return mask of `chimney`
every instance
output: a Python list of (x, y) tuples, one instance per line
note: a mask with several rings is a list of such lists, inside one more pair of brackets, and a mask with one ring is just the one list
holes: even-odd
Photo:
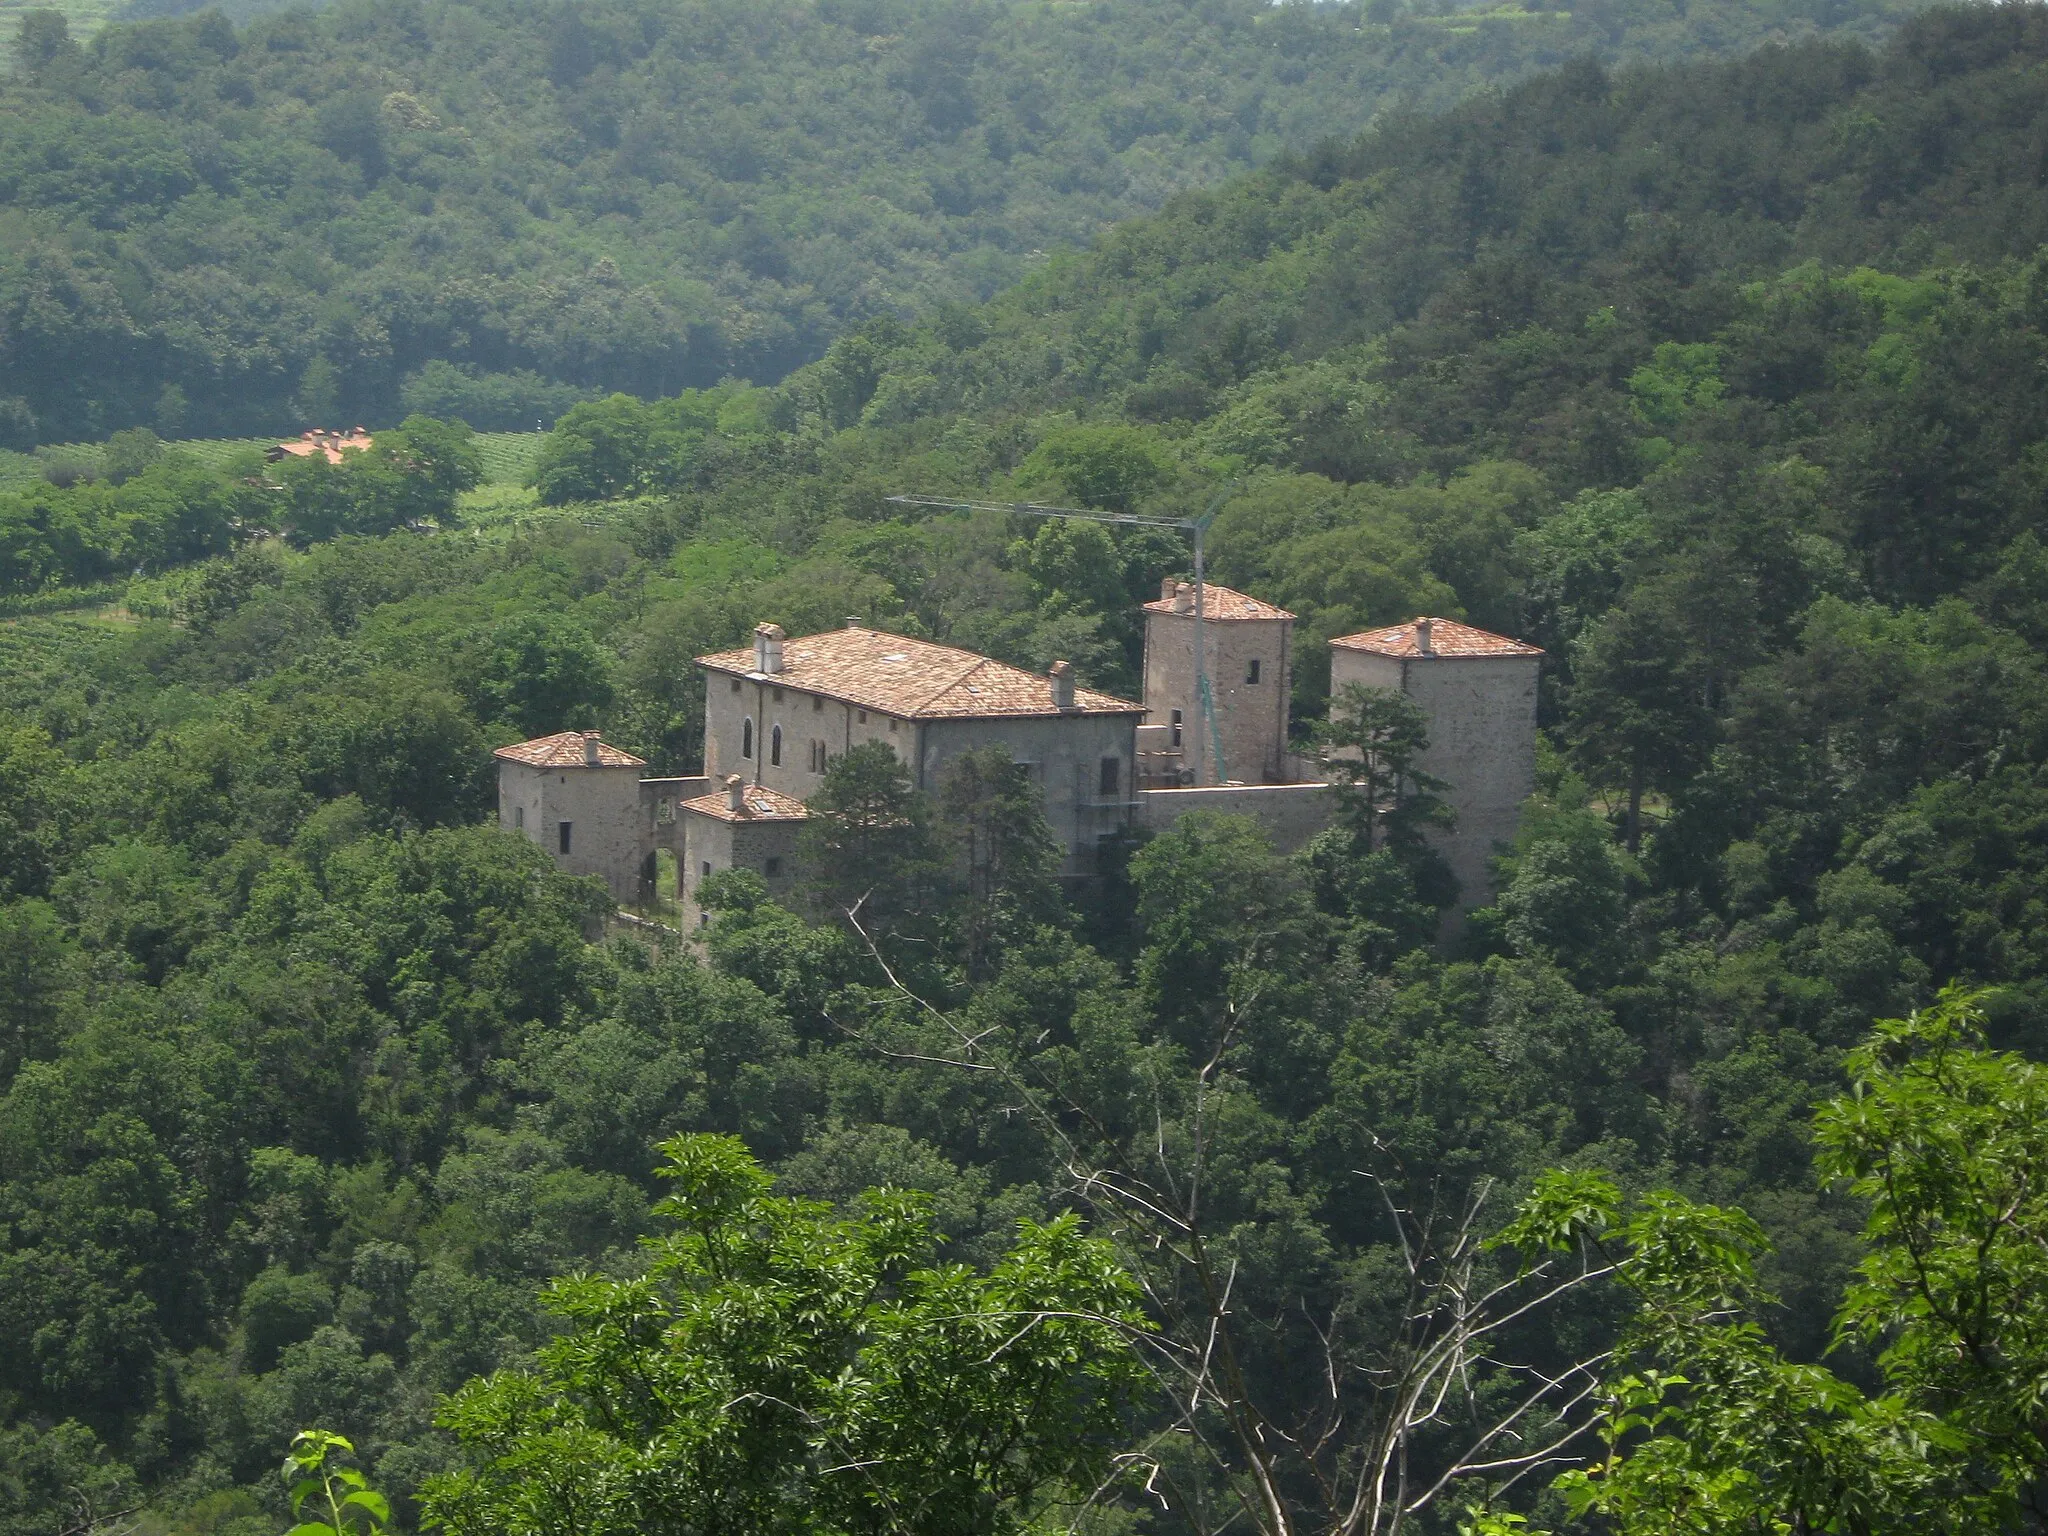
[(1054, 662), (1048, 672), (1051, 698), (1055, 707), (1064, 710), (1075, 708), (1075, 689), (1074, 672), (1070, 661), (1059, 660)]
[(1161, 600), (1170, 602), (1176, 597), (1180, 583), (1176, 578), (1167, 577), (1162, 579), (1161, 590)]
[(1173, 611), (1178, 614), (1187, 614), (1193, 612), (1194, 589), (1191, 583), (1176, 582), (1172, 597)]
[(583, 760), (586, 766), (599, 766), (601, 761), (599, 731), (587, 730), (582, 733)]
[(786, 635), (780, 626), (772, 623), (764, 623), (756, 626), (754, 633), (756, 671), (765, 674), (774, 675), (783, 672), (783, 643)]
[(846, 630), (859, 630), (863, 624), (862, 616), (857, 615), (847, 615), (844, 621)]
[(728, 775), (725, 781), (726, 798), (728, 809), (734, 812), (742, 812), (746, 809), (745, 802), (745, 783), (739, 774)]
[(1419, 617), (1414, 624), (1418, 654), (1425, 655), (1434, 655), (1432, 637), (1433, 620), (1427, 617)]

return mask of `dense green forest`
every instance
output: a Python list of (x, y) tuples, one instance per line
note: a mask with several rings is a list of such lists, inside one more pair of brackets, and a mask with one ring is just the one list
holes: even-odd
[(1403, 1), (1274, 7), (1260, 0), (957, 3), (949, 0), (542, 4), (346, 1), (258, 18), (239, 31), (216, 12), (109, 27), (80, 44), (55, 10), (26, 14), (0, 115), (0, 448), (92, 438), (143, 424), (167, 437), (265, 432), (457, 414), (479, 429), (533, 428), (593, 389), (660, 396), (734, 375), (771, 383), (860, 319), (984, 300), (1057, 249), (1283, 151), (1357, 131), (1397, 100), (1446, 104), (1469, 88), (1589, 53), (1613, 60), (1722, 51), (1823, 28), (1877, 36), (1911, 0), (1597, 0), (1568, 11), (1420, 14)]
[[(2042, 1072), (2048, 1049), (2048, 672), (2048, 401), (2048, 11), (2006, 5), (1927, 13), (1882, 48), (1822, 37), (1728, 61), (1608, 70), (1590, 59), (1171, 200), (993, 298), (865, 320), (781, 383), (590, 400), (567, 411), (534, 467), (537, 495), (566, 510), (510, 531), (318, 526), (149, 574), (122, 609), (0, 625), (0, 1320), (0, 1529), (25, 1536), (108, 1528), (256, 1536), (285, 1518), (275, 1462), (301, 1425), (347, 1433), (402, 1526), (521, 1530), (1364, 1530), (1345, 1490), (1395, 1461), (1421, 1491), (1538, 1378), (1607, 1385), (1516, 1423), (1531, 1446), (1596, 1407), (1624, 1462), (1551, 1487), (1593, 1440), (1500, 1493), (1501, 1469), (1455, 1477), (1408, 1528), (1507, 1534), (1492, 1494), (1544, 1527), (1623, 1531), (2031, 1529), (2044, 1454), (2025, 1388), (2042, 1369)], [(1191, 818), (1084, 891), (1061, 892), (1000, 763), (926, 803), (856, 753), (834, 770), (805, 897), (787, 909), (727, 876), (704, 956), (601, 925), (604, 897), (490, 824), (493, 744), (588, 724), (669, 772), (696, 766), (702, 693), (687, 661), (772, 618), (799, 634), (850, 614), (1130, 689), (1137, 603), (1188, 558), (1173, 541), (989, 515), (911, 517), (884, 498), (911, 489), (1189, 513), (1227, 489), (1210, 543), (1217, 575), (1302, 614), (1297, 726), (1326, 712), (1328, 635), (1436, 611), (1546, 646), (1540, 786), (1489, 906), (1442, 948), (1423, 845), (1336, 831), (1282, 860), (1248, 822)], [(1573, 1254), (1600, 1274), (1450, 1356), (1464, 1295), (1563, 1284)], [(1117, 1320), (1146, 1370), (1121, 1368), (1105, 1335), (1000, 1328), (1017, 1315)], [(1456, 1381), (1455, 1411), (1409, 1421), (1389, 1393)], [(408, 424), (460, 462), (457, 429)]]

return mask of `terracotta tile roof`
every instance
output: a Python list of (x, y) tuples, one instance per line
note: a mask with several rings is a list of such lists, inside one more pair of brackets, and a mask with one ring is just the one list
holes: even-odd
[[(1205, 621), (1263, 620), (1292, 620), (1297, 616), (1284, 609), (1230, 588), (1206, 582), (1203, 587), (1203, 617)], [(1171, 613), (1176, 611), (1173, 599), (1164, 596), (1143, 606), (1146, 612)], [(1189, 590), (1187, 613), (1192, 616), (1192, 583), (1183, 583)]]
[[(1331, 646), (1399, 657), (1417, 657), (1425, 654), (1447, 657), (1543, 656), (1541, 648), (1449, 619), (1429, 617), (1404, 624), (1332, 639)], [(1418, 625), (1429, 625), (1429, 650), (1425, 653), (1418, 639)]]
[[(580, 768), (588, 766), (585, 751), (585, 732), (567, 731), (496, 749), (494, 757), (543, 768)], [(645, 767), (645, 761), (598, 741), (598, 767)]]
[(745, 787), (746, 808), (737, 812), (730, 807), (726, 791), (722, 788), (712, 793), (680, 802), (676, 809), (707, 815), (730, 822), (751, 821), (789, 821), (806, 819), (808, 814), (803, 801), (758, 784)]
[(715, 672), (751, 677), (905, 719), (1041, 716), (1112, 713), (1143, 714), (1144, 705), (1076, 687), (1074, 709), (1065, 712), (1053, 705), (1049, 679), (962, 649), (865, 628), (848, 628), (783, 641), (783, 670), (771, 676), (755, 672), (755, 652), (750, 648), (697, 657), (697, 664)]
[(329, 462), (339, 464), (345, 451), (356, 452), (368, 450), (373, 445), (373, 436), (365, 429), (359, 426), (348, 433), (316, 429), (305, 432), (299, 438), (279, 443), (266, 450), (265, 457), (268, 462), (275, 462), (286, 456), (310, 457), (316, 453), (324, 455)]

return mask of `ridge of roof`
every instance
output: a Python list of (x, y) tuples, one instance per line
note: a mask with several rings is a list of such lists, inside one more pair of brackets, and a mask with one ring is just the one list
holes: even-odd
[[(1427, 616), (1407, 623), (1335, 638), (1329, 642), (1332, 647), (1359, 650), (1396, 657), (1467, 658), (1517, 656), (1540, 657), (1546, 653), (1539, 647), (1454, 620)], [(1424, 650), (1416, 633), (1420, 624), (1429, 625), (1429, 649)]]
[(1049, 679), (961, 648), (860, 626), (786, 639), (782, 646), (783, 671), (771, 674), (758, 671), (753, 649), (709, 653), (694, 659), (704, 669), (828, 697), (861, 708), (906, 719), (1044, 716), (1079, 714), (1143, 714), (1144, 705), (1093, 690), (1076, 688), (1074, 707), (1064, 710), (1053, 704)]
[(586, 733), (579, 731), (566, 731), (495, 749), (494, 758), (519, 762), (529, 766), (549, 768), (622, 767), (646, 767), (645, 760), (598, 741), (598, 762), (592, 765), (585, 756)]
[[(1202, 615), (1205, 622), (1213, 622), (1294, 620), (1297, 616), (1290, 611), (1240, 591), (1216, 583), (1204, 581)], [(1192, 599), (1187, 610), (1176, 609), (1174, 598), (1163, 596), (1143, 605), (1143, 611), (1166, 614), (1184, 613), (1192, 618)], [(1192, 583), (1178, 583), (1192, 589)]]
[(808, 819), (808, 811), (803, 801), (763, 785), (746, 785), (742, 794), (746, 808), (736, 811), (730, 806), (726, 790), (721, 789), (677, 803), (677, 810), (707, 815), (730, 822), (749, 821), (787, 821)]

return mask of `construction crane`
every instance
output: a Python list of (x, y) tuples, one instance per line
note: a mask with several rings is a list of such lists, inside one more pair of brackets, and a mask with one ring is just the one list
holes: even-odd
[(1206, 659), (1204, 537), (1218, 510), (1237, 483), (1234, 478), (1218, 491), (1198, 518), (1171, 518), (1088, 509), (1065, 508), (1025, 502), (942, 498), (904, 493), (886, 498), (891, 503), (950, 511), (986, 511), (1036, 517), (1082, 520), (1108, 524), (1172, 529), (1191, 535), (1195, 592), (1193, 613), (1197, 703), (1195, 729), (1197, 739), (1193, 755), (1195, 784), (1202, 784), (1206, 756), (1213, 756), (1216, 784), (1228, 782)]

